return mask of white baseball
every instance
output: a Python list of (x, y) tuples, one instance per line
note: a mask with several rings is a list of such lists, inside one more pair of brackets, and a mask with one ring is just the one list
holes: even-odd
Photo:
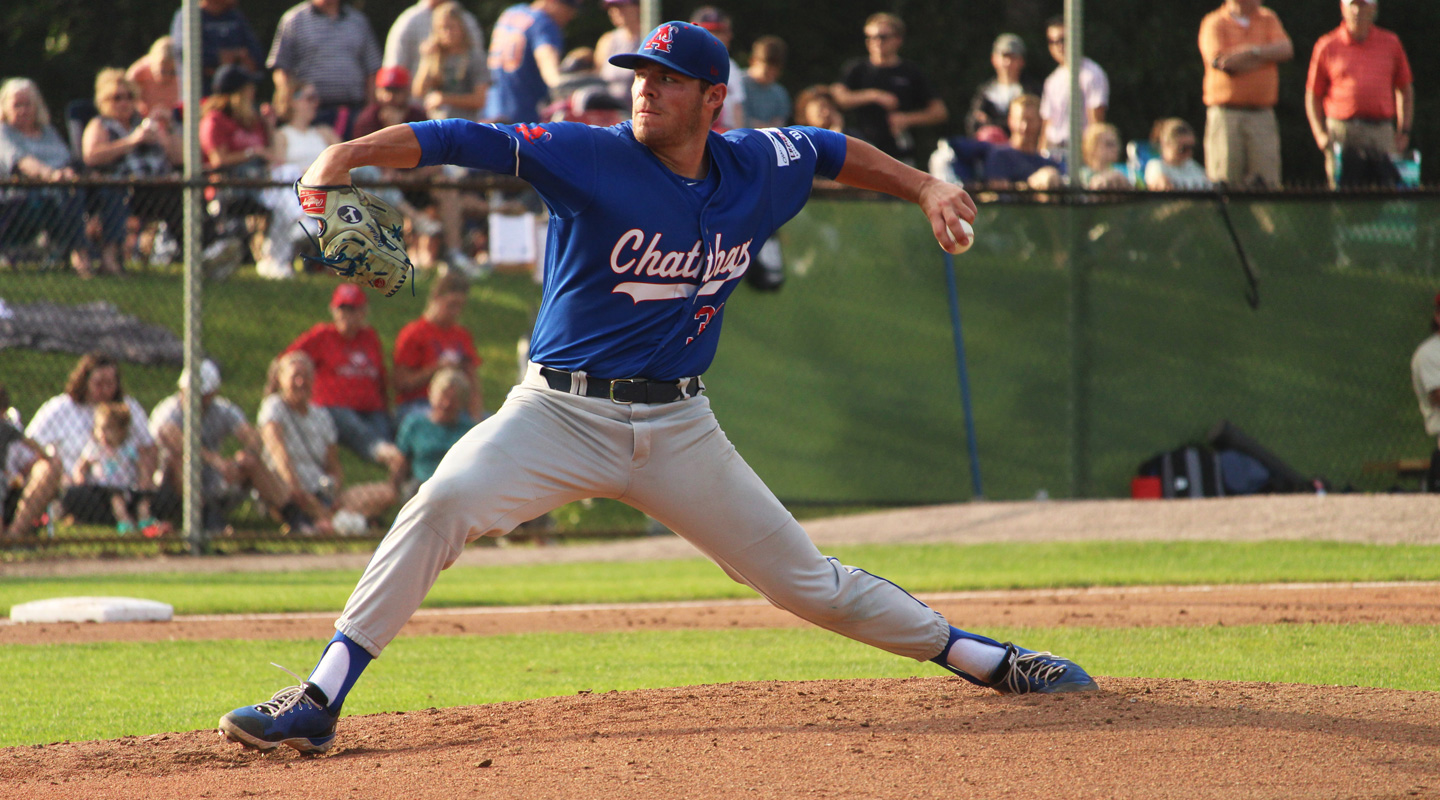
[(958, 220), (960, 228), (967, 240), (963, 243), (959, 244), (958, 249), (953, 252), (956, 254), (965, 253), (974, 243), (974, 230), (970, 223), (962, 219)]

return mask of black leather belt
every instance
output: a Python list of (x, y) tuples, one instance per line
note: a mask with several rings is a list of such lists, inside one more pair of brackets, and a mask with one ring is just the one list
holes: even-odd
[(654, 381), (642, 378), (605, 379), (585, 375), (584, 393), (576, 391), (575, 386), (578, 379), (574, 373), (542, 366), (539, 371), (551, 389), (590, 397), (607, 399), (620, 404), (644, 403), (649, 404), (668, 403), (696, 396), (704, 389), (698, 377), (683, 379), (679, 381)]

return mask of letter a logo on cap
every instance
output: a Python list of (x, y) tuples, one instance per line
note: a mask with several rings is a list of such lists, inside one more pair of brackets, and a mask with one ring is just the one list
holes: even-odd
[(659, 27), (651, 36), (642, 49), (651, 50), (668, 53), (671, 52), (671, 45), (673, 41), (673, 26), (667, 24)]

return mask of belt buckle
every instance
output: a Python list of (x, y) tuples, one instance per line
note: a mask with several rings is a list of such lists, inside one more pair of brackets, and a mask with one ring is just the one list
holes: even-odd
[(634, 379), (615, 379), (610, 382), (609, 389), (609, 399), (613, 402), (619, 404), (633, 404), (634, 401), (617, 399), (615, 395), (616, 386), (622, 383), (633, 384), (642, 382)]

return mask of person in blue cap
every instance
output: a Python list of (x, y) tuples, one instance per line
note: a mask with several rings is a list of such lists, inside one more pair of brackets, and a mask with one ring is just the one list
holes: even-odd
[(976, 207), (964, 190), (899, 163), (870, 145), (834, 132), (804, 126), (711, 133), (710, 125), (724, 104), (730, 62), (724, 46), (702, 27), (669, 21), (652, 30), (637, 53), (612, 56), (610, 63), (634, 70), (632, 120), (603, 128), (574, 123), (497, 125), (452, 119), (397, 126), (327, 149), (301, 179), (304, 186), (347, 184), (350, 169), (364, 165), (399, 168), (446, 163), (518, 176), (532, 184), (551, 210), (543, 294), (525, 375), (499, 411), (458, 441), (400, 513), (350, 598), (316, 667), (303, 682), (222, 717), (221, 734), (248, 747), (319, 752), (331, 747), (341, 706), (366, 665), (383, 651), (413, 614), (439, 575), (473, 539), (499, 535), (564, 503), (596, 496), (618, 499), (652, 516), (772, 603), (829, 630), (915, 660), (931, 660), (976, 684), (1007, 693), (1094, 690), (1095, 682), (1070, 660), (959, 630), (895, 584), (825, 556), (730, 444), (711, 411), (701, 377), (713, 358), (728, 301), (768, 236), (804, 206), (816, 175), (915, 202), (943, 248), (956, 253), (971, 245)]

